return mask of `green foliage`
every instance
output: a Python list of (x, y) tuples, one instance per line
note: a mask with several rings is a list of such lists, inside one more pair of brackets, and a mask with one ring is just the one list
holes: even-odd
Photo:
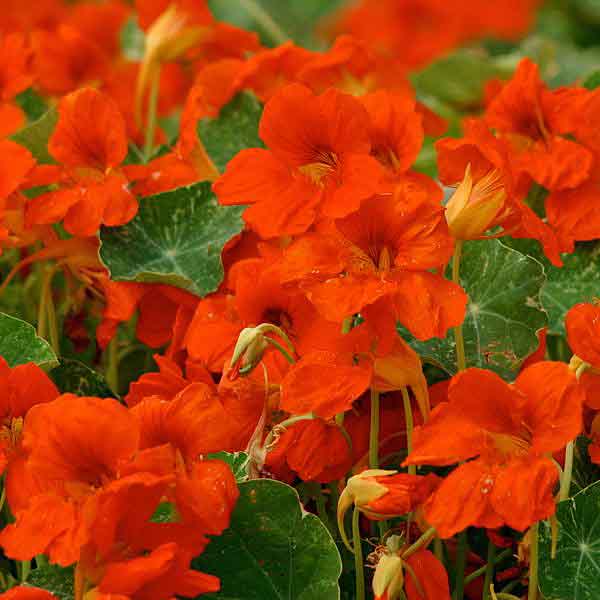
[(543, 522), (540, 526), (540, 558), (539, 565), (541, 590), (547, 600), (597, 600), (600, 596), (600, 482), (596, 482), (566, 501), (559, 503), (557, 508), (558, 532), (556, 558), (551, 557), (552, 537), (550, 522)]
[(143, 31), (139, 26), (136, 17), (130, 17), (125, 23), (120, 33), (120, 43), (123, 56), (128, 60), (138, 62), (143, 59), (145, 50), (145, 35)]
[[(461, 263), (461, 284), (469, 295), (469, 300), (463, 329), (467, 366), (489, 369), (510, 380), (515, 376), (523, 360), (537, 348), (538, 342), (536, 332), (547, 324), (547, 319), (541, 305), (540, 293), (545, 280), (543, 267), (538, 261), (506, 246), (498, 240), (466, 242)], [(406, 330), (400, 329), (401, 333), (418, 353), (451, 374), (456, 372), (455, 342), (452, 331), (445, 339), (435, 338), (425, 342), (416, 341)]]
[(28, 149), (39, 163), (44, 164), (52, 164), (55, 162), (48, 152), (48, 142), (53, 132), (58, 120), (58, 111), (53, 107), (48, 110), (43, 116), (18, 132), (12, 135), (10, 139)]
[[(318, 49), (324, 47), (325, 41), (318, 35), (318, 27), (321, 22), (345, 4), (346, 0), (255, 0), (232, 3), (228, 0), (209, 0), (209, 6), (217, 18), (231, 23), (239, 27), (257, 32), (265, 45), (275, 46), (284, 41), (280, 37), (291, 39), (297, 44), (312, 49)], [(266, 13), (274, 23), (279, 32), (274, 33), (272, 25), (263, 17)]]
[(206, 595), (201, 598), (220, 600), (278, 600), (285, 598), (297, 600), (337, 600), (340, 595), (338, 581), (341, 571), (341, 560), (336, 546), (327, 529), (317, 517), (302, 510), (296, 490), (283, 483), (264, 479), (239, 483), (240, 497), (232, 517), (231, 526), (223, 535), (213, 539), (203, 554), (192, 562), (195, 569), (216, 575), (221, 578), (222, 588), (219, 593)]
[(48, 105), (45, 99), (34, 90), (31, 88), (27, 89), (16, 96), (15, 101), (25, 113), (29, 121), (35, 121), (41, 118), (48, 111)]
[(72, 600), (74, 597), (74, 575), (73, 568), (64, 568), (53, 565), (46, 565), (42, 567), (32, 570), (28, 577), (27, 585), (40, 588), (48, 591), (55, 595), (59, 600)]
[(210, 158), (219, 172), (223, 172), (228, 162), (240, 151), (247, 148), (260, 148), (265, 147), (258, 136), (258, 129), (263, 107), (253, 94), (246, 92), (242, 92), (233, 98), (227, 105), (222, 108), (218, 117), (213, 119), (207, 118), (200, 120), (197, 126), (198, 134)]
[(225, 462), (231, 469), (238, 483), (241, 483), (248, 480), (249, 476), (249, 470), (250, 458), (248, 454), (244, 452), (237, 452), (231, 453), (223, 451), (207, 455), (206, 459), (216, 459)]
[(145, 198), (141, 201), (138, 214), (132, 221), (122, 227), (102, 228), (100, 256), (114, 280), (170, 284), (200, 295), (205, 295), (217, 289), (223, 277), (223, 266), (221, 260), (221, 252), (226, 242), (241, 231), (243, 226), (240, 216), (244, 207), (225, 207), (219, 206), (208, 182), (201, 183)]
[(108, 386), (103, 376), (93, 370), (83, 363), (73, 359), (61, 358), (58, 366), (51, 371), (50, 376), (56, 385), (62, 393), (71, 393), (81, 396), (93, 396), (105, 398), (113, 398), (114, 394)]
[(51, 368), (57, 365), (56, 355), (48, 343), (37, 335), (34, 327), (26, 322), (0, 312), (0, 354), (8, 363), (12, 367), (29, 362), (33, 362), (44, 368)]

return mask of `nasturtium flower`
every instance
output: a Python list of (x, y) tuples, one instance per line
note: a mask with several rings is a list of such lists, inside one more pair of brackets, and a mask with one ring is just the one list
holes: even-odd
[(317, 97), (303, 85), (291, 84), (280, 91), (266, 103), (258, 133), (268, 149), (245, 149), (229, 162), (224, 175), (215, 182), (214, 189), (221, 205), (251, 204), (244, 213), (244, 220), (264, 238), (303, 233), (321, 216), (338, 218), (350, 214), (359, 208), (361, 202), (376, 193), (383, 171), (378, 162), (370, 155), (369, 120), (368, 114), (359, 101), (332, 88)]
[(512, 385), (505, 383), (498, 375), (486, 370), (471, 368), (456, 375), (449, 386), (448, 401), (440, 404), (432, 412), (430, 420), (414, 432), (413, 449), (404, 464), (452, 465), (462, 463), (447, 476), (424, 506), (424, 518), (436, 528), (441, 537), (448, 538), (469, 526), (496, 528), (505, 525), (522, 531), (537, 521), (555, 514), (553, 491), (558, 479), (558, 471), (549, 456), (577, 437), (582, 429), (582, 394), (574, 375), (565, 363), (539, 362), (525, 369)]

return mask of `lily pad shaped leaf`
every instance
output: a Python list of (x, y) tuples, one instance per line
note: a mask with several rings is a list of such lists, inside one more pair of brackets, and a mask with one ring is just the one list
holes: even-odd
[(28, 323), (12, 316), (0, 312), (0, 355), (6, 360), (10, 367), (32, 362), (43, 368), (50, 369), (58, 364), (57, 357), (48, 342), (37, 335), (34, 327)]

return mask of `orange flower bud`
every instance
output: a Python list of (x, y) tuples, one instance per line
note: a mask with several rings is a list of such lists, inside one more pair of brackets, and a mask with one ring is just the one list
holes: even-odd
[(474, 183), (472, 178), (470, 165), (467, 165), (464, 177), (446, 206), (446, 217), (451, 234), (457, 239), (462, 240), (476, 239), (482, 235), (491, 225), (502, 209), (506, 200), (506, 194), (499, 171), (493, 169), (486, 175)]

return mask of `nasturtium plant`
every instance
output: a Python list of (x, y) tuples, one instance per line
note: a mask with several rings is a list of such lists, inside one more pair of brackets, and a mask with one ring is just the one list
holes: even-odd
[(3, 1), (0, 17), (0, 600), (523, 600), (586, 600), (599, 597), (600, 369), (600, 13), (594, 0), (418, 0), (48, 0), (33, 2)]

